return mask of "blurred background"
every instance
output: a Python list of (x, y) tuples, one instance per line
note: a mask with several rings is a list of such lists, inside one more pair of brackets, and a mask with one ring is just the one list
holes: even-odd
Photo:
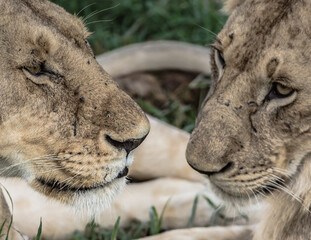
[[(51, 0), (57, 4), (63, 7), (69, 12), (78, 16), (82, 19), (90, 32), (95, 32), (88, 39), (96, 55), (104, 53), (130, 44), (149, 41), (162, 40), (172, 40), (190, 43), (205, 47), (212, 43), (225, 22), (227, 17), (221, 13), (222, 2), (215, 0), (93, 0), (73, 0), (69, 1), (61, 0)], [(191, 133), (194, 127), (195, 118), (201, 103), (208, 90), (210, 81), (209, 76), (198, 72), (169, 69), (162, 69), (158, 71), (149, 71), (133, 73), (123, 76), (113, 76), (120, 86), (133, 98), (137, 101), (144, 111), (166, 122)]]
[(226, 20), (225, 16), (220, 13), (221, 2), (216, 0), (83, 0), (72, 0), (68, 1), (64, 0), (53, 0), (51, 1), (65, 8), (68, 12), (78, 15), (84, 22), (91, 32), (95, 32), (89, 39), (90, 42), (96, 55), (128, 44), (153, 40), (175, 40), (193, 43), (205, 46), (213, 42), (215, 37), (213, 33), (217, 33), (222, 27)]

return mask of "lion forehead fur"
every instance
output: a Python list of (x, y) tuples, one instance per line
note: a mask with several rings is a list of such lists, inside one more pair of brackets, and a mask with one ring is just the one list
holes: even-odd
[(81, 20), (70, 14), (60, 7), (46, 0), (16, 0), (8, 1), (0, 0), (1, 13), (0, 20), (0, 65), (1, 79), (0, 102), (0, 163), (2, 176), (15, 176), (24, 178), (37, 190), (49, 196), (70, 204), (77, 202), (86, 196), (100, 196), (100, 192), (107, 195), (107, 199), (113, 197), (124, 184), (125, 178), (116, 178), (120, 172), (131, 164), (125, 149), (119, 148), (108, 142), (107, 137), (121, 143), (130, 139), (141, 139), (149, 132), (149, 123), (145, 115), (135, 102), (122, 92), (110, 77), (97, 62), (86, 39), (89, 35)]
[[(258, 235), (256, 239), (290, 239), (288, 230), (289, 225), (297, 227), (292, 234), (300, 232), (301, 239), (309, 239), (311, 231), (310, 227), (306, 227), (306, 219), (310, 219), (309, 210), (311, 203), (310, 161), (311, 157), (311, 34), (311, 2), (300, 0), (289, 1), (285, 0), (232, 0), (226, 2), (227, 10), (232, 13), (223, 29), (218, 35), (211, 58), (213, 77), (211, 89), (198, 117), (196, 127), (191, 136), (187, 149), (187, 160), (192, 167), (201, 172), (207, 174), (216, 192), (229, 202), (242, 203), (264, 198), (277, 205), (268, 215), (263, 227), (265, 235)], [(282, 225), (273, 230), (269, 228), (268, 220), (271, 226)], [(284, 88), (287, 94), (279, 94)]]

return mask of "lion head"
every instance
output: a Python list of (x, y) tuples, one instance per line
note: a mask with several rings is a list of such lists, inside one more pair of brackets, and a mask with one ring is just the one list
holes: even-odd
[[(310, 19), (311, 3), (307, 1), (293, 0), (232, 0), (227, 2), (226, 6), (232, 13), (213, 45), (211, 59), (213, 83), (197, 119), (196, 127), (191, 136), (186, 153), (188, 162), (194, 169), (208, 176), (213, 187), (222, 197), (231, 201), (243, 202), (250, 197), (268, 195), (276, 189), (295, 191), (293, 183), (310, 159), (311, 145), (311, 29)], [(295, 184), (311, 181), (305, 177), (303, 181)]]
[(1, 55), (0, 66), (1, 81), (0, 100), (0, 156), (1, 176), (10, 176), (23, 178), (36, 190), (50, 197), (68, 204), (76, 204), (87, 201), (102, 204), (108, 203), (124, 185), (127, 172), (132, 160), (132, 151), (143, 141), (149, 130), (149, 123), (141, 109), (130, 97), (120, 90), (116, 84), (97, 62), (87, 40), (89, 34), (80, 19), (68, 13), (60, 7), (45, 0), (2, 0), (0, 4), (1, 13), (0, 20), (0, 51)]

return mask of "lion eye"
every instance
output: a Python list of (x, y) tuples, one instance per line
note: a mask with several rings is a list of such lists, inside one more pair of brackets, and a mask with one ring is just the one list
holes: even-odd
[(290, 96), (294, 93), (294, 89), (288, 87), (280, 83), (274, 83), (270, 92), (267, 98), (270, 100), (278, 98), (285, 98)]
[(276, 84), (276, 90), (279, 95), (286, 96), (292, 93), (293, 90), (292, 89), (281, 84)]
[(224, 69), (226, 67), (226, 63), (223, 56), (223, 53), (222, 53), (218, 51), (218, 57), (221, 64)]
[(215, 59), (217, 66), (223, 69), (226, 67), (226, 63), (223, 56), (223, 53), (217, 49), (216, 50)]
[(59, 76), (61, 75), (53, 71), (46, 67), (45, 63), (44, 62), (35, 66), (25, 67), (24, 68), (27, 72), (36, 77), (38, 77), (42, 75), (55, 76)]

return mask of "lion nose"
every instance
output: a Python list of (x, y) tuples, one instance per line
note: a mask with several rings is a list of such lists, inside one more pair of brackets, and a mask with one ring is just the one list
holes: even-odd
[(207, 171), (200, 169), (189, 162), (187, 163), (191, 166), (190, 167), (202, 174), (204, 174), (210, 176), (215, 174), (224, 173), (233, 168), (234, 164), (233, 162), (230, 162), (226, 164), (220, 168), (218, 169), (214, 169), (214, 171)]
[(136, 148), (143, 142), (146, 137), (146, 134), (144, 137), (137, 139), (129, 139), (125, 141), (122, 142), (115, 140), (108, 135), (106, 135), (106, 140), (112, 145), (118, 149), (122, 150), (123, 149), (129, 154), (130, 152)]

